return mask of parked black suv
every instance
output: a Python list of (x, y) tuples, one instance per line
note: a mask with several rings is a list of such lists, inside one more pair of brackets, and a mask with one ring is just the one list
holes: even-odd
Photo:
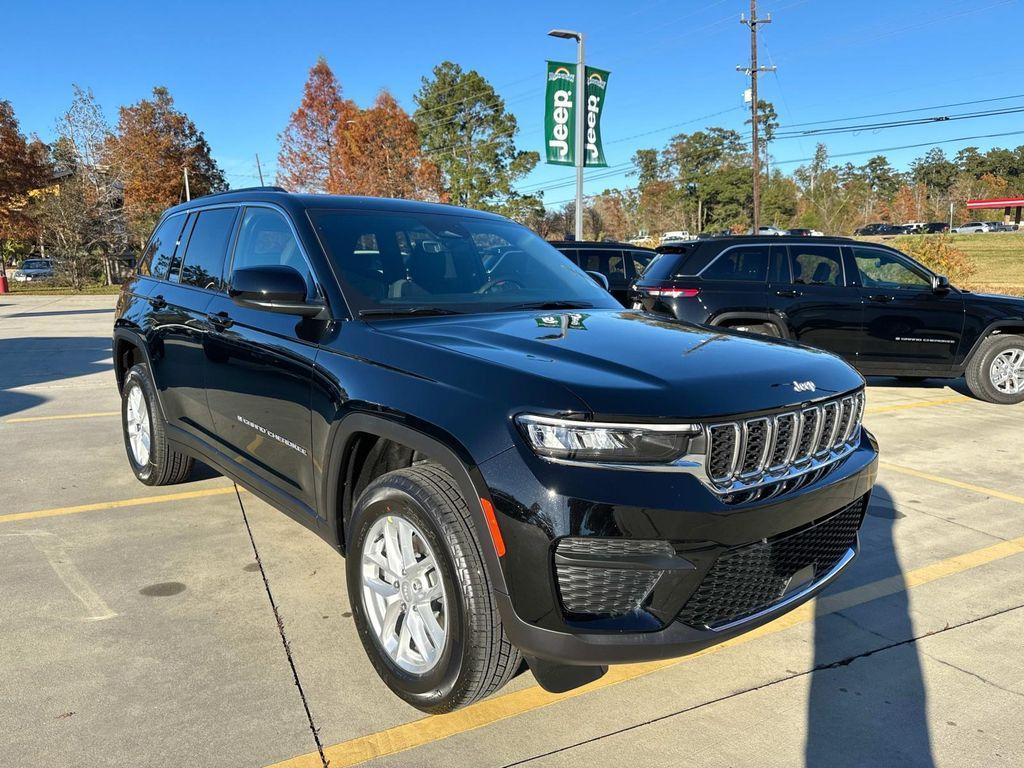
[(603, 275), (608, 282), (608, 290), (623, 306), (627, 305), (630, 300), (629, 288), (643, 273), (647, 266), (656, 255), (656, 251), (626, 243), (606, 241), (602, 242), (570, 241), (554, 241), (550, 243), (576, 264), (586, 271)]
[[(549, 690), (564, 690), (601, 676), (607, 664), (677, 656), (714, 644), (768, 621), (814, 595), (851, 562), (878, 463), (875, 441), (862, 427), (863, 379), (829, 353), (704, 329), (619, 306), (590, 277), (530, 231), (499, 216), (432, 204), (252, 190), (209, 196), (168, 210), (156, 228), (136, 276), (123, 287), (113, 331), (127, 457), (139, 481), (152, 485), (182, 482), (199, 458), (307, 526), (347, 556), (348, 594), (359, 635), (379, 675), (401, 698), (428, 712), (448, 711), (500, 689), (526, 658), (538, 681)], [(483, 256), (498, 246), (505, 256), (489, 271)]]
[(1024, 401), (1024, 298), (977, 294), (951, 286), (945, 277), (935, 274), (906, 255), (887, 246), (841, 238), (766, 238), (736, 237), (661, 248), (663, 252), (633, 288), (634, 306), (700, 324), (725, 327), (794, 340), (841, 355), (865, 375), (892, 375), (908, 378), (954, 378), (966, 375), (967, 385), (978, 398), (1007, 405)]

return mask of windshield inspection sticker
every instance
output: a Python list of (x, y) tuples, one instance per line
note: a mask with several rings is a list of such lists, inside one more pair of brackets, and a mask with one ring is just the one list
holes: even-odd
[(264, 427), (251, 421), (240, 415), (237, 416), (238, 421), (248, 427), (298, 452), (305, 456), (308, 455), (306, 449)]

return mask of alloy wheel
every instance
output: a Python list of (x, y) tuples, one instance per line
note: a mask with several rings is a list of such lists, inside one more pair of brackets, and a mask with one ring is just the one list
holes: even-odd
[(404, 671), (419, 675), (427, 673), (436, 666), (444, 650), (447, 638), (448, 606), (443, 580), (435, 554), (422, 532), (406, 518), (392, 513), (382, 517), (373, 523), (365, 538), (361, 557), (362, 577), (362, 596), (365, 613), (379, 644), (391, 660)]
[(129, 389), (126, 407), (127, 436), (134, 460), (141, 467), (145, 467), (149, 463), (151, 452), (151, 437), (150, 422), (147, 403), (140, 386), (136, 384)]
[(1024, 348), (1011, 348), (1003, 351), (993, 358), (989, 374), (992, 385), (1000, 392), (1004, 394), (1013, 395), (1024, 393)]

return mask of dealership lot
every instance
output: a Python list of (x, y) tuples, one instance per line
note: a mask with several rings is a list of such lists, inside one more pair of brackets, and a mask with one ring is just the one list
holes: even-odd
[[(665, 765), (754, 766), (775, 765), (1019, 765), (1024, 759), (1024, 672), (1019, 662), (1024, 622), (1024, 483), (1020, 438), (1024, 407), (999, 407), (970, 399), (961, 383), (909, 386), (881, 379), (870, 383), (866, 424), (879, 437), (884, 465), (862, 537), (863, 554), (849, 573), (821, 598), (768, 626), (691, 658), (617, 668), (591, 687), (560, 696), (545, 694), (523, 673), (498, 695), (452, 715), (427, 719), (392, 695), (369, 666), (349, 616), (342, 560), (319, 539), (247, 493), (242, 498), (310, 710), (330, 765)], [(322, 764), (231, 483), (202, 467), (183, 485), (153, 489), (137, 483), (126, 465), (110, 354), (113, 297), (0, 297), (0, 585), (0, 644), (5, 694), (0, 700), (0, 765), (118, 765), (314, 766)]]

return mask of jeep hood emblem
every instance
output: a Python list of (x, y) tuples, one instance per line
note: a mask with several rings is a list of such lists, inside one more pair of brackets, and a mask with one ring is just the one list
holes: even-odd
[(808, 380), (803, 382), (795, 381), (792, 382), (793, 390), (798, 393), (809, 392), (816, 392), (816, 385), (814, 381)]

